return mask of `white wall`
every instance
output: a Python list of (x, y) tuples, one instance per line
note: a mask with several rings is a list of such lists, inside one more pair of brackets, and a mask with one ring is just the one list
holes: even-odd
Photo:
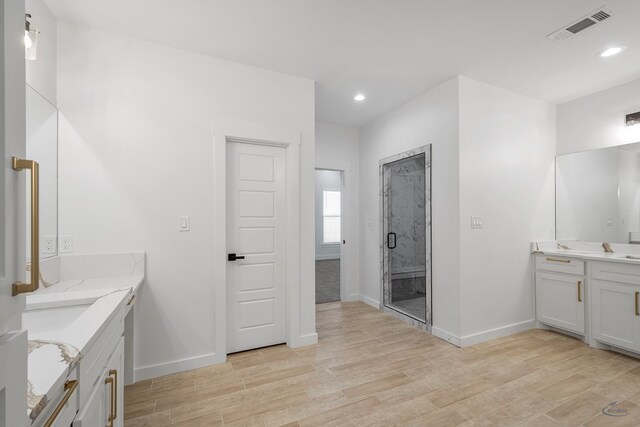
[(341, 191), (341, 172), (333, 170), (316, 170), (315, 195), (315, 259), (319, 260), (340, 259), (340, 243), (328, 244), (323, 244), (323, 191)]
[(25, 0), (25, 12), (32, 14), (31, 23), (31, 28), (37, 29), (40, 33), (38, 37), (37, 48), (37, 59), (34, 61), (29, 60), (25, 61), (26, 75), (26, 82), (52, 104), (55, 106), (57, 101), (56, 96), (57, 46), (57, 22), (47, 6), (43, 0)]
[(557, 155), (636, 142), (640, 142), (640, 126), (625, 128), (625, 117), (628, 113), (640, 111), (640, 79), (632, 82), (580, 98), (557, 106)]
[[(460, 84), (460, 263), (462, 334), (464, 344), (490, 337), (491, 333), (474, 338), (474, 334), (502, 328), (497, 334), (513, 332), (530, 326), (535, 316), (533, 308), (534, 292), (531, 276), (531, 261), (529, 243), (536, 240), (546, 240), (552, 237), (554, 226), (554, 165), (555, 143), (555, 106), (461, 76)], [(471, 215), (483, 217), (484, 229), (470, 229), (470, 219)]]
[[(314, 257), (314, 82), (168, 47), (63, 23), (58, 24), (58, 102), (60, 113), (60, 234), (73, 236), (75, 253), (144, 250), (147, 254), (147, 269), (137, 314), (137, 352), (135, 366), (143, 377), (204, 365), (212, 361), (215, 341), (212, 308), (213, 288), (225, 283), (214, 283), (212, 250), (215, 171), (213, 167), (213, 127), (215, 118), (298, 129), (301, 135), (300, 162), (300, 335), (315, 334)], [(191, 232), (178, 232), (178, 218), (181, 214), (191, 216)]]
[(359, 213), (359, 195), (360, 191), (359, 176), (360, 171), (359, 146), (359, 130), (353, 127), (321, 123), (316, 122), (316, 168), (332, 169), (343, 171), (342, 181), (343, 199), (342, 211), (343, 239), (346, 243), (342, 246), (341, 267), (342, 280), (341, 284), (343, 300), (360, 300), (360, 263), (362, 259), (360, 255), (360, 233), (361, 221)]
[[(58, 149), (57, 145), (58, 129), (58, 115), (55, 107), (31, 87), (26, 86), (26, 106), (25, 110), (26, 126), (26, 158), (39, 162), (39, 210), (39, 228), (41, 240), (40, 251), (40, 258), (47, 258), (56, 254), (46, 250), (43, 241), (45, 237), (57, 237), (58, 221)], [(27, 199), (25, 217), (28, 224), (31, 213), (30, 188), (26, 188)], [(31, 249), (31, 230), (27, 227), (26, 239), (27, 251), (27, 259), (31, 259), (30, 253)]]
[[(380, 298), (379, 257), (380, 237), (378, 163), (380, 159), (428, 143), (432, 143), (433, 303), (433, 329), (435, 334), (459, 344), (466, 345), (529, 328), (533, 325), (534, 313), (529, 243), (537, 239), (548, 239), (554, 227), (555, 106), (463, 77), (456, 77), (365, 126), (361, 131), (360, 149), (361, 183), (370, 183), (361, 187), (362, 254), (368, 262), (361, 263), (361, 288), (365, 301), (377, 304)], [(484, 229), (470, 229), (471, 215), (484, 217)]]
[(459, 213), (458, 122), (458, 78), (456, 77), (384, 115), (360, 129), (360, 212), (361, 249), (360, 280), (363, 299), (370, 304), (378, 305), (380, 301), (380, 229), (379, 160), (392, 155), (430, 143), (432, 144), (432, 214), (433, 234), (432, 247), (433, 293), (433, 326), (458, 336), (460, 330), (459, 257), (460, 222)]

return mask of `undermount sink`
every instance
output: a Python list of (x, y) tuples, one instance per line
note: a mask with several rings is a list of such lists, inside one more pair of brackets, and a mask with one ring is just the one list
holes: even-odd
[(22, 315), (22, 322), (23, 328), (27, 329), (29, 334), (38, 334), (45, 332), (58, 331), (64, 329), (83, 314), (92, 304), (82, 304), (80, 305), (74, 305), (58, 307), (35, 309), (24, 311)]

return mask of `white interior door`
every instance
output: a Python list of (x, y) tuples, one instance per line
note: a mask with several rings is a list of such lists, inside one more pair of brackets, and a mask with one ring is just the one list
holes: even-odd
[(19, 427), (28, 425), (27, 414), (27, 331), (21, 331), (21, 315), (25, 305), (25, 296), (12, 296), (12, 284), (25, 277), (25, 228), (24, 219), (25, 215), (24, 186), (20, 184), (26, 177), (24, 172), (17, 172), (12, 169), (11, 160), (13, 156), (23, 157), (25, 153), (25, 86), (24, 45), (20, 43), (24, 36), (24, 2), (15, 0), (0, 0), (0, 205), (0, 427), (11, 426)]
[(286, 342), (285, 259), (285, 148), (236, 142), (229, 142), (227, 146), (227, 247), (228, 251), (227, 276), (227, 329), (228, 353), (236, 352)]

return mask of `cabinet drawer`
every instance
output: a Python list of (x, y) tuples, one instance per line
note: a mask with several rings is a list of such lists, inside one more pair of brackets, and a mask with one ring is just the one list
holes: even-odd
[(538, 255), (536, 258), (536, 270), (542, 270), (583, 276), (585, 270), (583, 261), (565, 257)]
[(592, 276), (593, 278), (611, 282), (615, 282), (636, 285), (640, 285), (640, 265), (611, 262), (604, 263), (602, 262), (594, 262), (592, 265)]

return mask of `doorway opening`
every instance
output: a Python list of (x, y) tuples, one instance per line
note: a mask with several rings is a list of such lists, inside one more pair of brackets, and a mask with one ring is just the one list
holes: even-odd
[(341, 300), (341, 288), (342, 252), (341, 248), (343, 243), (342, 184), (342, 171), (336, 170), (316, 169), (315, 174), (315, 252), (315, 286), (316, 304), (328, 303)]

